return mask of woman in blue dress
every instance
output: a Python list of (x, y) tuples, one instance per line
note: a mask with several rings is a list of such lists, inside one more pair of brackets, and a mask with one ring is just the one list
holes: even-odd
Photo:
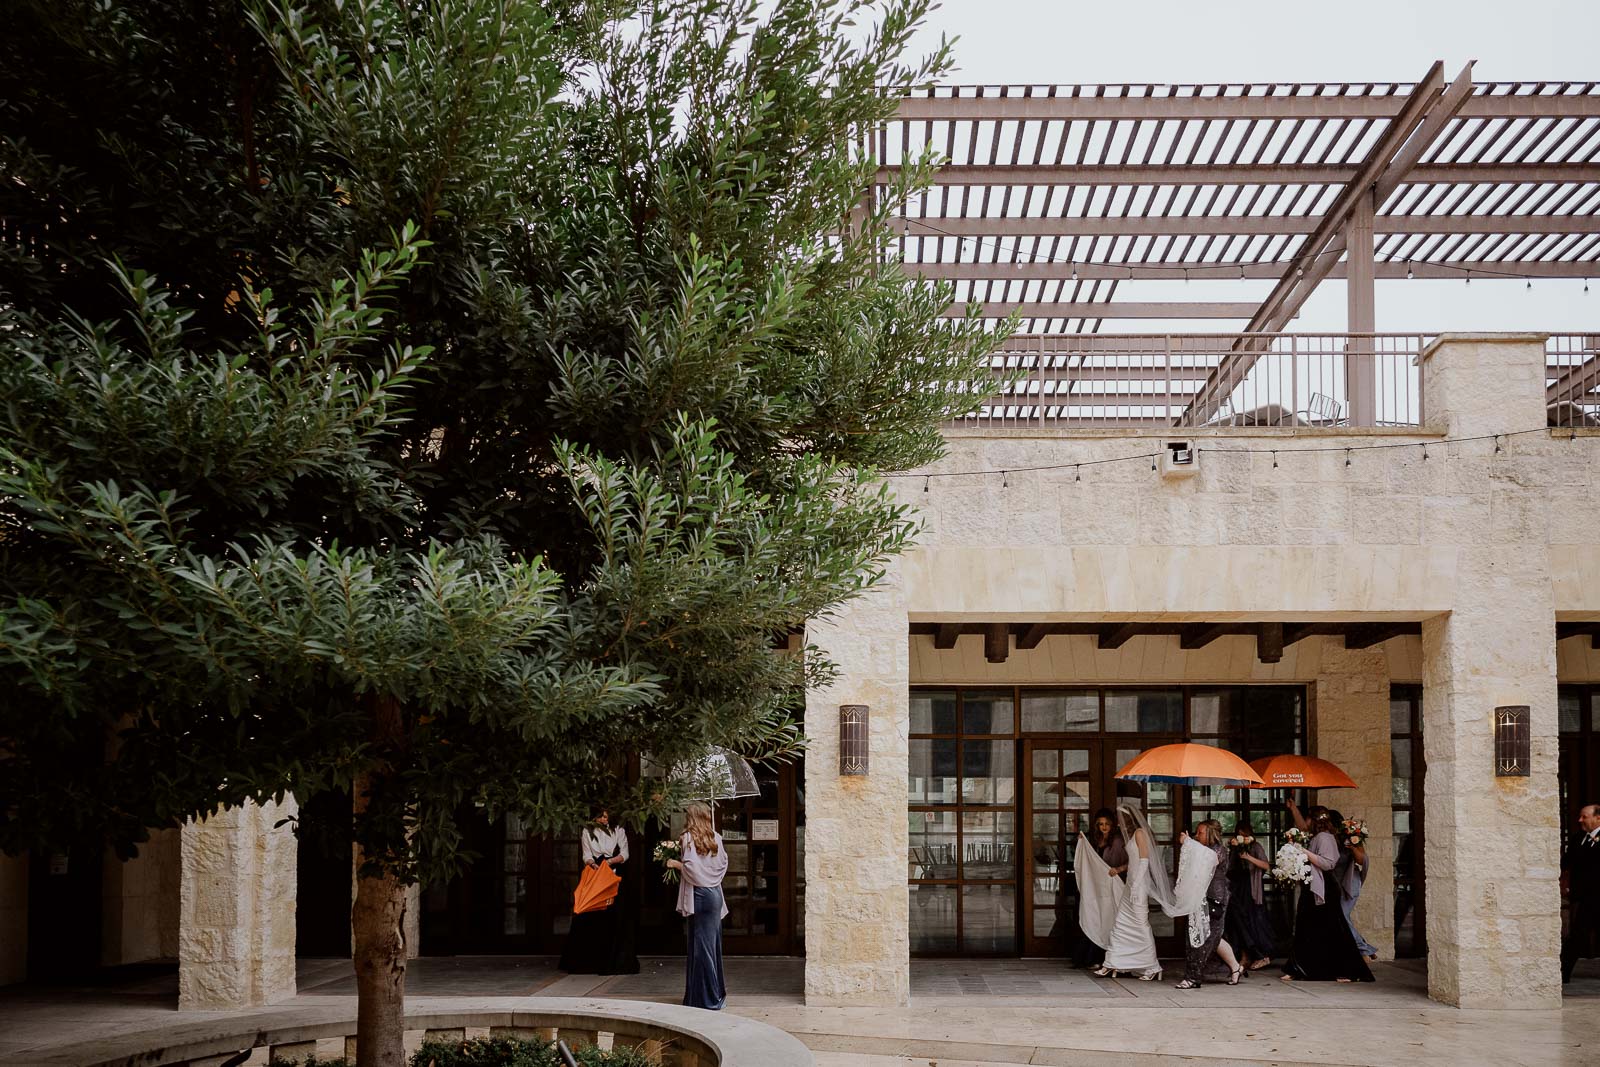
[(728, 913), (721, 886), (728, 867), (727, 853), (720, 835), (714, 831), (711, 808), (703, 803), (693, 803), (686, 809), (686, 828), (681, 840), (682, 858), (667, 861), (667, 866), (680, 870), (677, 910), (685, 919), (687, 944), (685, 1005), (719, 1011), (726, 1001), (722, 953), (722, 921)]

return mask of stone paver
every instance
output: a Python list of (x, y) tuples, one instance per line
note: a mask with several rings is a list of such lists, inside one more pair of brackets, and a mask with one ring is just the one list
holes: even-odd
[[(1219, 984), (1181, 992), (1172, 984), (1100, 979), (1051, 961), (917, 960), (911, 967), (912, 1004), (908, 1009), (805, 1007), (802, 996), (804, 962), (796, 959), (729, 958), (730, 1012), (791, 1032), (814, 1052), (818, 1067), (1004, 1067), (1012, 1065), (1199, 1067), (1270, 1063), (1284, 1067), (1420, 1067), (1435, 1064), (1495, 1067), (1577, 1067), (1600, 1062), (1600, 961), (1586, 961), (1560, 1010), (1489, 1011), (1452, 1009), (1426, 999), (1426, 974), (1419, 962), (1378, 964), (1374, 985), (1282, 984), (1271, 970), (1258, 972), (1235, 988)], [(176, 975), (140, 967), (121, 982), (0, 989), (0, 1062), (24, 1062), (54, 1045), (231, 1019), (301, 1007), (317, 1012), (350, 1005), (349, 960), (300, 960), (301, 993), (293, 1000), (253, 1012), (176, 1012)], [(583, 997), (676, 1003), (681, 991), (682, 960), (646, 957), (639, 976), (563, 976), (548, 957), (448, 957), (413, 961), (409, 985), (414, 1004), (472, 997)]]

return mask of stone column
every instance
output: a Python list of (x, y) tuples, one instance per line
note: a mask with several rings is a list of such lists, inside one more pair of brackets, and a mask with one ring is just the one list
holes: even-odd
[(1367, 847), (1369, 867), (1354, 917), (1355, 925), (1384, 959), (1393, 959), (1393, 869), (1395, 852), (1393, 835), (1388, 662), (1383, 647), (1346, 651), (1341, 638), (1322, 638), (1321, 666), (1314, 689), (1315, 729), (1314, 755), (1334, 762), (1355, 780), (1358, 788), (1319, 792), (1317, 802), (1338, 809), (1345, 817), (1363, 819), (1372, 835)]
[(297, 811), (292, 796), (282, 803), (244, 804), (182, 827), (179, 950), (179, 1010), (231, 1010), (262, 1005), (292, 997), (295, 991), (297, 841), (290, 825), (275, 825)]
[[(1520, 436), (1501, 459), (1485, 458), (1466, 479), (1464, 463), (1430, 477), (1455, 479), (1455, 506), (1424, 517), (1428, 541), (1456, 545), (1456, 583), (1451, 612), (1423, 622), (1426, 889), (1430, 996), (1466, 1008), (1559, 1008), (1558, 774), (1554, 603), (1549, 559), (1545, 492), (1518, 458), (1550, 449), (1544, 434)], [(1441, 337), (1423, 355), (1428, 424), (1462, 437), (1535, 428), (1545, 422), (1543, 337), (1463, 335)], [(1531, 707), (1532, 759), (1529, 777), (1496, 777), (1493, 756), (1493, 708), (1509, 704)], [(1488, 521), (1463, 523), (1448, 510), (1487, 510)]]
[[(805, 993), (807, 1005), (900, 1007), (909, 1004), (909, 967), (906, 794), (909, 718), (909, 649), (908, 624), (897, 562), (881, 587), (843, 607), (835, 616), (809, 623), (806, 637), (840, 667), (835, 684), (808, 692), (806, 711), (806, 954)], [(839, 706), (860, 703), (869, 706), (869, 774), (842, 778), (839, 773)]]

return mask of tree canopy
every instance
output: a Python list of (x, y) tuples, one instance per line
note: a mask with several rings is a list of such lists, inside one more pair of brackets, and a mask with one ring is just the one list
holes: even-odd
[(599, 800), (643, 813), (669, 798), (618, 773), (629, 753), (650, 752), (670, 764), (716, 744), (755, 754), (794, 750), (801, 694), (830, 668), (775, 641), (869, 587), (913, 530), (879, 479), (939, 455), (939, 423), (985, 396), (992, 333), (943, 315), (950, 293), (906, 277), (887, 257), (889, 206), (920, 188), (922, 167), (874, 197), (867, 138), (894, 111), (897, 91), (943, 72), (947, 51), (908, 64), (900, 58), (928, 0), (662, 0), (451, 0), (231, 3), (21, 0), (0, 43), (0, 786), (0, 848), (19, 849), (95, 834), (131, 850), (147, 831), (250, 799), (355, 789), (358, 838), (372, 863), (400, 881), (448, 872), (459, 857), (461, 811), (516, 811), (537, 831), (573, 825)]

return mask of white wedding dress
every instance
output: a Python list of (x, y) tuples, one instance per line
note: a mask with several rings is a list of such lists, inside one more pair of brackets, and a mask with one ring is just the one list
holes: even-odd
[(1149, 896), (1148, 861), (1136, 854), (1131, 858), (1127, 874), (1127, 890), (1116, 913), (1104, 965), (1109, 970), (1142, 974), (1152, 974), (1161, 970), (1149, 918)]

